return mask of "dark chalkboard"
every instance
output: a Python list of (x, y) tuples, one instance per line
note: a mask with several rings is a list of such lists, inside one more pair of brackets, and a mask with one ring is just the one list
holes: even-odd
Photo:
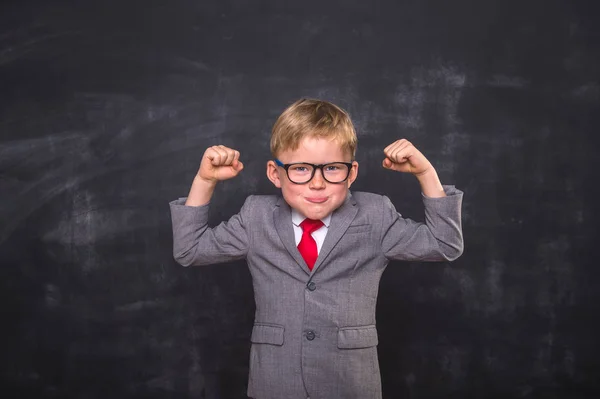
[(388, 194), (402, 215), (423, 220), (419, 189), (415, 179), (381, 169), (382, 149), (397, 138), (408, 137), (435, 165), (443, 183), (464, 189), (463, 225), (466, 244), (464, 256), (451, 264), (392, 263), (383, 275), (378, 304), (379, 348), (384, 398), (600, 398), (600, 324), (600, 269), (593, 251), (598, 237), (598, 142), (600, 86), (600, 48), (599, 7), (594, 1), (528, 1), (464, 0), (304, 2), (270, 1), (5, 1), (0, 7), (0, 270), (0, 372), (3, 396), (49, 398), (245, 398), (250, 334), (254, 308), (250, 275), (244, 263), (184, 269), (174, 262), (168, 201), (186, 195), (205, 147), (221, 143), (241, 150), (245, 169), (241, 177), (218, 186), (211, 215), (212, 225), (236, 213), (248, 194), (276, 192), (265, 176), (270, 128), (282, 109), (304, 95), (332, 101), (348, 110), (358, 129), (360, 174), (352, 189)]

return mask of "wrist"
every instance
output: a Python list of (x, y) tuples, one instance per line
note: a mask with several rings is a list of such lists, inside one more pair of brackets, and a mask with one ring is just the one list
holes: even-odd
[(424, 181), (432, 179), (434, 176), (437, 177), (437, 174), (433, 166), (429, 167), (423, 171), (416, 173), (412, 174), (420, 181), (422, 180)]
[(440, 180), (435, 169), (431, 166), (428, 170), (423, 172), (419, 174), (415, 174), (415, 176), (419, 182), (422, 191), (425, 196), (430, 197), (445, 197), (446, 195)]
[(216, 186), (217, 181), (208, 180), (201, 177), (202, 176), (197, 175), (194, 179), (187, 199), (185, 205), (192, 206), (200, 206), (209, 203)]
[(202, 176), (198, 173), (194, 178), (193, 184), (197, 184), (207, 188), (213, 187), (214, 189), (219, 181), (213, 178), (206, 178)]

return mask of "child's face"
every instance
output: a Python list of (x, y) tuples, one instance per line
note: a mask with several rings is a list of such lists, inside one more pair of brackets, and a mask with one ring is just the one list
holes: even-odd
[[(267, 165), (267, 175), (276, 187), (281, 188), (283, 197), (290, 206), (306, 217), (312, 219), (321, 219), (334, 211), (344, 203), (349, 188), (356, 178), (358, 173), (358, 162), (352, 162), (352, 166), (347, 180), (341, 183), (330, 183), (323, 179), (321, 170), (316, 170), (314, 176), (308, 183), (300, 184), (295, 184), (290, 181), (284, 168), (276, 165), (274, 161), (269, 161)], [(283, 164), (300, 163), (322, 164), (334, 162), (351, 162), (351, 155), (336, 142), (332, 140), (307, 137), (302, 140), (296, 150), (287, 150), (279, 154), (278, 158)]]

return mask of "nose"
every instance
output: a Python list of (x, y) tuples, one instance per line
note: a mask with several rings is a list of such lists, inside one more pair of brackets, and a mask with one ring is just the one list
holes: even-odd
[(322, 174), (322, 170), (320, 169), (316, 169), (313, 177), (309, 183), (309, 187), (312, 189), (323, 189), (325, 186), (325, 181)]

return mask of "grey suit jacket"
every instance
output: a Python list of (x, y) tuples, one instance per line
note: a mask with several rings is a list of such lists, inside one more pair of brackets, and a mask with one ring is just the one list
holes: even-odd
[(332, 399), (340, 398), (372, 399), (381, 398), (381, 386), (377, 352), (378, 337), (375, 324), (376, 304), (380, 278), (389, 260), (428, 261), (450, 261), (461, 255), (463, 248), (461, 221), (462, 192), (451, 186), (443, 186), (448, 196), (443, 198), (423, 197), (426, 224), (401, 218), (387, 197), (363, 192), (349, 193), (344, 204), (333, 213), (329, 229), (312, 273), (308, 268), (295, 245), (290, 206), (280, 196), (249, 196), (239, 213), (212, 229), (207, 224), (209, 206), (186, 207), (184, 197), (170, 203), (172, 219), (175, 259), (183, 266), (213, 264), (241, 259), (246, 259), (252, 277), (256, 304), (255, 323), (252, 331), (248, 396), (259, 399)]

